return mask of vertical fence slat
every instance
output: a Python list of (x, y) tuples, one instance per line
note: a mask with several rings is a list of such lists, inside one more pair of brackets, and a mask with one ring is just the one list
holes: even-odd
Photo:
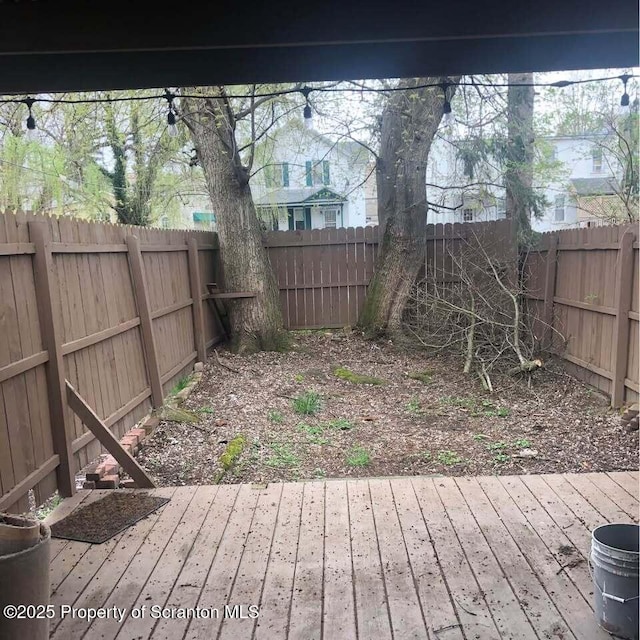
[(129, 235), (125, 238), (128, 250), (130, 269), (137, 309), (140, 320), (140, 325), (144, 348), (145, 357), (152, 395), (152, 403), (155, 409), (163, 406), (163, 393), (156, 346), (146, 283), (139, 240), (136, 236)]
[(202, 289), (199, 262), (197, 238), (191, 237), (188, 243), (189, 273), (191, 293), (193, 301), (193, 315), (194, 339), (198, 360), (205, 363), (206, 357), (202, 297)]
[(48, 229), (45, 222), (29, 222), (30, 237), (35, 247), (33, 262), (34, 276), (43, 346), (48, 351), (49, 359), (46, 364), (48, 397), (52, 435), (55, 451), (59, 457), (59, 465), (57, 469), (58, 490), (63, 497), (72, 496), (75, 492), (75, 480), (70, 438), (66, 426), (66, 398), (65, 377), (62, 350), (60, 320), (54, 310), (52, 280), (53, 260)]
[(616, 281), (616, 314), (614, 330), (613, 349), (614, 358), (613, 363), (613, 373), (611, 403), (614, 408), (620, 407), (624, 403), (625, 385), (629, 351), (629, 313), (631, 306), (633, 279), (633, 246), (635, 235), (632, 230), (627, 230), (623, 235), (621, 240), (617, 258)]
[(554, 315), (554, 300), (556, 283), (557, 261), (557, 254), (558, 236), (554, 235), (549, 238), (545, 278), (544, 301), (543, 320), (544, 324), (543, 329), (543, 338), (542, 343), (544, 347), (549, 347), (553, 339), (553, 335), (552, 331)]

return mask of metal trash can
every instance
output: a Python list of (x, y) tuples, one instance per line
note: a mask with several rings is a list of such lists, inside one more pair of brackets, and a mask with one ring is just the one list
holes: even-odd
[[(50, 600), (50, 581), (49, 574), (50, 552), (50, 530), (47, 525), (31, 520), (9, 516), (1, 516), (0, 520), (4, 534), (0, 539), (0, 640), (14, 640), (22, 638), (32, 640), (49, 640), (49, 619), (50, 613), (46, 610)], [(8, 617), (5, 608), (8, 604), (16, 607)], [(25, 606), (36, 607), (27, 612)]]
[(627, 640), (639, 640), (639, 588), (640, 526), (635, 524), (604, 524), (593, 530), (590, 563), (594, 588), (594, 596), (595, 614), (598, 624), (609, 633)]

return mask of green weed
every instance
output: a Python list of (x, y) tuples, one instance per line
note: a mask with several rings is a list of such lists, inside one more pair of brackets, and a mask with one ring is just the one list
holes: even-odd
[(195, 412), (199, 414), (207, 414), (211, 415), (214, 414), (214, 409), (211, 407), (203, 407), (195, 409)]
[(246, 446), (246, 441), (243, 435), (237, 435), (228, 443), (224, 452), (220, 457), (219, 460), (224, 470), (227, 471), (232, 467)]
[(265, 464), (272, 467), (279, 468), (294, 467), (299, 465), (299, 458), (288, 444), (282, 443), (273, 443), (268, 446), (272, 450), (272, 455), (266, 460)]
[(406, 405), (406, 410), (410, 413), (416, 415), (422, 412), (422, 410), (419, 399), (414, 396)]
[(188, 386), (190, 380), (190, 376), (184, 376), (179, 379), (171, 390), (170, 395), (175, 395), (184, 389)]
[(483, 441), (489, 439), (489, 436), (488, 436), (484, 434), (474, 434), (473, 437), (474, 440), (479, 441)]
[(320, 397), (318, 393), (312, 391), (308, 391), (295, 398), (292, 403), (295, 412), (304, 415), (314, 415), (320, 410), (321, 406)]
[(363, 447), (359, 446), (354, 446), (347, 454), (346, 461), (347, 465), (354, 467), (363, 467), (369, 465), (371, 460), (370, 455)]
[(284, 418), (283, 414), (276, 410), (269, 410), (267, 417), (269, 421), (275, 424), (281, 424), (284, 422)]
[(447, 466), (451, 466), (457, 464), (463, 463), (463, 458), (460, 457), (456, 452), (448, 450), (441, 450), (437, 456), (437, 460), (441, 463)]
[(499, 453), (494, 456), (494, 461), (501, 464), (508, 461), (510, 457), (510, 456), (504, 453)]
[(346, 431), (350, 430), (354, 427), (353, 423), (346, 419), (342, 418), (338, 418), (330, 421), (326, 423), (326, 426), (331, 429)]
[(306, 434), (307, 438), (310, 443), (319, 445), (328, 444), (329, 442), (328, 438), (323, 437), (324, 431), (323, 427), (319, 425), (311, 425), (304, 423), (299, 423), (297, 427), (298, 430)]
[(302, 383), (304, 380), (304, 375), (300, 374), (296, 374), (294, 377), (294, 381), (297, 383)]
[(498, 441), (496, 442), (487, 444), (486, 446), (489, 451), (500, 451), (505, 449), (508, 447), (507, 443), (506, 443), (502, 441)]
[(531, 446), (531, 441), (525, 438), (521, 438), (516, 440), (515, 440), (513, 444), (514, 447), (523, 448), (527, 448)]

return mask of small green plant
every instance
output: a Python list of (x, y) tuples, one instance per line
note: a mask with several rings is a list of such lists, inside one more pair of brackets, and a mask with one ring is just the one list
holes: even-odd
[(326, 471), (320, 468), (316, 468), (313, 472), (313, 478), (321, 479), (326, 477)]
[(497, 416), (500, 417), (508, 417), (511, 413), (510, 409), (506, 408), (502, 407), (504, 408), (499, 408), (497, 411)]
[(334, 368), (334, 375), (340, 379), (356, 384), (382, 385), (385, 381), (379, 378), (353, 372), (346, 368), (342, 367)]
[(450, 396), (446, 396), (441, 399), (441, 403), (471, 410), (475, 408), (476, 404), (475, 400), (472, 398), (454, 397)]
[(490, 443), (486, 445), (488, 450), (491, 451), (501, 451), (507, 448), (508, 445), (504, 442), (502, 441), (498, 441), (496, 442)]
[(474, 440), (479, 441), (483, 441), (489, 439), (489, 436), (488, 436), (484, 434), (474, 434), (473, 437)]
[(410, 413), (415, 415), (421, 413), (422, 409), (418, 398), (414, 396), (410, 400), (406, 405), (406, 410)]
[(432, 380), (433, 373), (429, 370), (423, 370), (425, 371), (420, 371), (408, 373), (408, 377), (415, 380), (422, 382), (424, 384), (429, 384)]
[(214, 409), (211, 407), (201, 407), (195, 410), (196, 413), (201, 414), (207, 414), (211, 415), (214, 414)]
[(171, 390), (170, 395), (175, 395), (187, 387), (190, 379), (189, 376), (184, 376), (179, 379)]
[(441, 463), (447, 466), (451, 466), (457, 464), (463, 463), (463, 460), (456, 452), (448, 450), (440, 450), (437, 456), (437, 460)]
[(294, 377), (294, 381), (297, 383), (302, 383), (304, 380), (304, 375), (300, 374), (296, 374)]
[(347, 452), (346, 461), (347, 465), (354, 467), (363, 467), (369, 465), (371, 460), (370, 455), (363, 447), (359, 446), (355, 446)]
[(427, 451), (422, 452), (421, 456), (424, 460), (428, 461), (431, 460), (432, 456), (431, 452), (427, 450)]
[(299, 459), (289, 444), (281, 443), (273, 443), (268, 446), (272, 450), (272, 455), (266, 460), (265, 465), (278, 468), (295, 467), (299, 464)]
[(294, 410), (297, 413), (304, 415), (313, 415), (319, 412), (321, 405), (320, 397), (318, 393), (312, 391), (308, 391), (295, 398), (292, 402)]
[(246, 446), (246, 441), (243, 435), (237, 435), (228, 443), (224, 452), (220, 457), (219, 460), (224, 470), (227, 471), (232, 467)]
[(269, 421), (275, 424), (281, 424), (284, 422), (284, 418), (283, 414), (276, 410), (269, 410), (267, 417)]
[(496, 407), (491, 400), (485, 399), (479, 402), (475, 399), (471, 397), (467, 398), (459, 397), (445, 397), (440, 400), (442, 404), (459, 407), (468, 411), (472, 417), (506, 417), (510, 415), (510, 409)]
[(501, 464), (509, 460), (509, 455), (508, 455), (504, 453), (499, 453), (494, 456), (494, 461)]
[(311, 425), (304, 423), (299, 423), (297, 427), (298, 430), (306, 434), (307, 438), (310, 443), (319, 445), (328, 444), (329, 442), (328, 438), (323, 437), (324, 431), (323, 427), (319, 425)]
[(515, 440), (513, 444), (514, 447), (523, 448), (527, 448), (531, 446), (531, 441), (525, 438), (521, 438), (516, 440)]
[(353, 423), (346, 419), (342, 418), (340, 418), (329, 421), (326, 425), (328, 428), (337, 430), (346, 431), (350, 430), (354, 427)]

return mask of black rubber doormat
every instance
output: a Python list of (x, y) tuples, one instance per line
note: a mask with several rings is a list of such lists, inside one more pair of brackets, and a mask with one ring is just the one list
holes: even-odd
[(114, 491), (101, 499), (79, 508), (51, 526), (51, 533), (53, 537), (95, 544), (103, 543), (156, 510), (168, 502), (169, 498), (151, 496), (145, 493), (131, 492), (120, 492)]

